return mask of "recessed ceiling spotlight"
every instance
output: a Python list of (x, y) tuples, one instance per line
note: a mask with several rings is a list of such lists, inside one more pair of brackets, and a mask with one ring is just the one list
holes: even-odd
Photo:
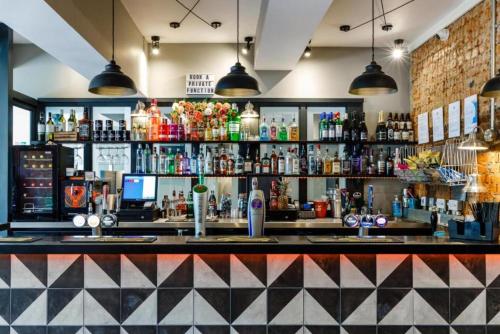
[(404, 39), (396, 39), (394, 42), (394, 46), (391, 53), (393, 58), (396, 59), (401, 59), (404, 55), (406, 50), (405, 49), (404, 43), (405, 43)]
[(178, 22), (170, 22), (169, 26), (174, 29), (176, 29), (180, 27), (180, 23)]
[(382, 31), (383, 30), (387, 32), (391, 31), (393, 27), (393, 25), (389, 23), (385, 23), (387, 24), (382, 25), (381, 29), (382, 27)]
[(436, 36), (437, 39), (443, 41), (447, 41), (448, 39), (450, 34), (448, 29), (445, 28), (438, 31), (435, 36)]
[(218, 21), (214, 21), (210, 23), (210, 24), (213, 29), (217, 29), (221, 27), (222, 24), (220, 24), (222, 23)]
[(155, 35), (156, 36), (151, 36), (152, 45), (151, 47), (151, 51), (153, 55), (158, 55), (160, 52), (160, 37)]
[(340, 27), (340, 31), (345, 32), (347, 32), (351, 30), (351, 29), (350, 25), (341, 25)]
[(247, 55), (249, 52), (251, 48), (251, 44), (253, 41), (253, 37), (249, 36), (248, 36), (244, 39), (246, 43), (246, 44), (242, 49), (242, 53), (245, 55)]
[(311, 56), (312, 52), (312, 50), (310, 46), (311, 40), (310, 40), (303, 53), (303, 55), (305, 58), (309, 58)]

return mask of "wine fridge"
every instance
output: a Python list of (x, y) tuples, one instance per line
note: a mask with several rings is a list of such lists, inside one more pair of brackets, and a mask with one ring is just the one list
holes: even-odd
[(73, 149), (57, 145), (33, 145), (31, 146), (14, 146), (13, 156), (14, 158), (14, 189), (13, 196), (12, 217), (14, 221), (49, 221), (58, 219), (60, 211), (60, 188), (66, 173), (66, 168), (72, 168), (74, 160), (73, 155)]

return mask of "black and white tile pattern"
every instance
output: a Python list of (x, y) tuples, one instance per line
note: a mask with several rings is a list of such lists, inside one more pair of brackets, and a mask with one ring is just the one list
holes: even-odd
[(297, 333), (306, 334), (453, 334), (500, 333), (500, 255), (368, 254), (150, 254), (95, 255), (79, 254), (57, 255), (24, 255), (0, 255), (0, 334), (178, 334), (223, 334)]

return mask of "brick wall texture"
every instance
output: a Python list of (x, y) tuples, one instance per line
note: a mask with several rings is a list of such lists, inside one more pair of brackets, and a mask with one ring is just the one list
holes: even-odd
[[(468, 96), (479, 93), (482, 86), (490, 77), (490, 37), (491, 23), (490, 0), (484, 0), (447, 27), (450, 33), (449, 40), (441, 41), (433, 37), (411, 53), (411, 102), (415, 124), (418, 114), (431, 111), (440, 106), (444, 106), (445, 134), (447, 133), (447, 109), (449, 103), (460, 100), (462, 113), (462, 133), (463, 131), (463, 99)], [(480, 197), (484, 199), (500, 201), (500, 154), (498, 145), (488, 152), (479, 155), (478, 160), (479, 164), (478, 168), (489, 191)], [(484, 129), (489, 128), (490, 112), (490, 102), (488, 98), (479, 97), (479, 125)], [(496, 67), (500, 68), (500, 29), (497, 29), (496, 40)], [(497, 101), (495, 116), (496, 128), (500, 127), (499, 109), (500, 101)], [(497, 22), (500, 22), (500, 2), (498, 0), (496, 10)], [(420, 192), (429, 192), (429, 189), (420, 188)], [(432, 121), (428, 126), (432, 128)], [(438, 145), (443, 143), (434, 143)]]

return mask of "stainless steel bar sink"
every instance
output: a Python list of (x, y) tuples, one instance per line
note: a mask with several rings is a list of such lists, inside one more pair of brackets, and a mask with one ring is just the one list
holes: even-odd
[(63, 243), (152, 243), (158, 239), (154, 236), (66, 236), (60, 241)]

